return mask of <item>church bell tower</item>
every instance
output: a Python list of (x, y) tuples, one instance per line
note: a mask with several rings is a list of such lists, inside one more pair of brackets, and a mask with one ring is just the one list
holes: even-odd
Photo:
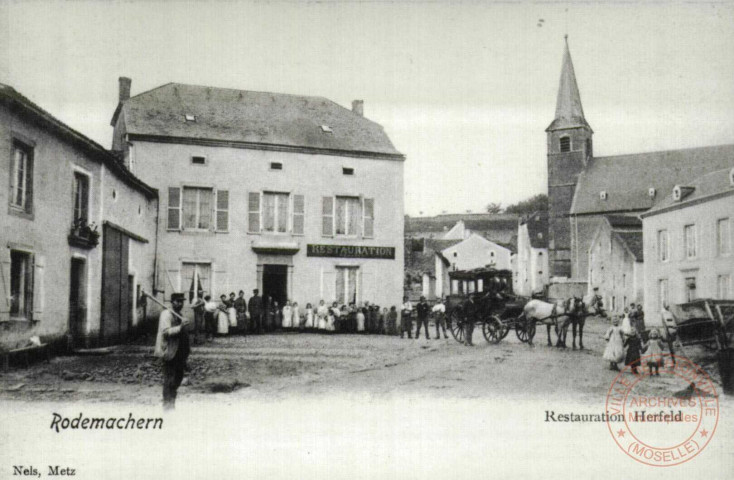
[(592, 129), (585, 119), (566, 35), (565, 46), (554, 120), (547, 128), (548, 195), (549, 199), (549, 257), (551, 276), (560, 277), (571, 277), (571, 252), (572, 244), (570, 211), (579, 175), (590, 160), (593, 154)]

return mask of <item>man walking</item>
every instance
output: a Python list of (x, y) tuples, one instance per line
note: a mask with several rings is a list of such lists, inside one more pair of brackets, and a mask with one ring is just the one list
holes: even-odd
[(416, 307), (417, 317), (417, 328), (415, 337), (417, 340), (420, 336), (421, 326), (424, 326), (425, 335), (426, 339), (430, 339), (428, 329), (428, 317), (430, 308), (424, 296), (421, 296), (419, 302)]
[(436, 335), (435, 339), (440, 339), (440, 328), (444, 329), (443, 330), (444, 338), (448, 339), (446, 328), (446, 321), (445, 316), (446, 312), (446, 308), (443, 297), (434, 306), (432, 310), (432, 314), (433, 313), (436, 331)]
[(166, 411), (174, 408), (178, 388), (182, 382), (186, 362), (190, 352), (189, 337), (181, 316), (185, 295), (181, 293), (173, 293), (171, 297), (172, 311), (167, 309), (162, 311), (159, 318), (159, 324), (154, 355), (162, 359), (163, 369), (163, 406)]
[(250, 318), (252, 325), (253, 332), (254, 330), (261, 334), (263, 333), (263, 324), (262, 320), (263, 312), (263, 304), (262, 299), (259, 295), (259, 290), (254, 288), (253, 292), (253, 296), (249, 300), (248, 305), (248, 309), (250, 313)]

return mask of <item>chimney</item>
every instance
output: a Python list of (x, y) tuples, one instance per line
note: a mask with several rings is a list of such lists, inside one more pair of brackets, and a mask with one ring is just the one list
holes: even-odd
[(131, 84), (131, 79), (127, 77), (119, 77), (119, 102), (122, 103), (130, 98)]
[(352, 103), (352, 111), (355, 113), (360, 116), (364, 116), (364, 101), (362, 100), (353, 100)]

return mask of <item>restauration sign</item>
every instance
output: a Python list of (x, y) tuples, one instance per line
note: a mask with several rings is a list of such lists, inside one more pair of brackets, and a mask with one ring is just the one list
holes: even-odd
[(326, 257), (349, 258), (395, 259), (395, 247), (368, 246), (338, 245), (307, 244), (307, 256), (312, 257)]

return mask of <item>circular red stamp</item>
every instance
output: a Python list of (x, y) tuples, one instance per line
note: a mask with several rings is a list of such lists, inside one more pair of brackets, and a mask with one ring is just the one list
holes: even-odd
[(613, 381), (606, 398), (607, 425), (614, 441), (625, 453), (635, 460), (647, 465), (661, 467), (678, 465), (694, 458), (709, 444), (715, 432), (719, 417), (719, 404), (717, 392), (709, 375), (698, 365), (683, 356), (664, 355), (664, 364), (654, 376), (647, 365), (654, 360), (649, 356), (641, 358), (639, 373), (635, 374), (630, 366), (625, 366)]

